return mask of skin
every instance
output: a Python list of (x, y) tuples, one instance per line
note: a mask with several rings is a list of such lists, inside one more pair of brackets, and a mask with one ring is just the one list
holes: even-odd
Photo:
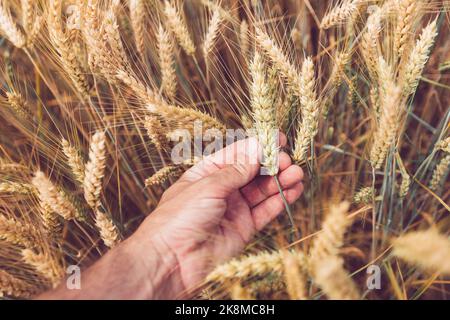
[[(189, 298), (213, 267), (239, 253), (253, 236), (284, 210), (284, 205), (275, 181), (273, 177), (260, 175), (259, 159), (261, 152), (257, 140), (252, 137), (232, 144), (203, 160), (184, 173), (182, 177), (164, 193), (158, 206), (144, 221), (135, 233), (115, 248), (110, 251), (81, 275), (81, 290), (68, 290), (64, 282), (58, 288), (40, 295), (39, 299), (166, 299)], [(293, 165), (289, 156), (285, 152), (280, 152), (278, 177), (287, 201), (291, 203), (298, 199), (303, 190), (302, 180), (303, 173), (300, 167)], [(280, 134), (280, 146), (286, 145), (286, 137)]]

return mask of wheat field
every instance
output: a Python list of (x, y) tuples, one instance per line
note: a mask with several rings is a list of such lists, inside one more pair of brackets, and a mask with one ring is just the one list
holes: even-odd
[[(276, 142), (269, 132), (276, 129), (285, 133), (289, 142), (285, 149), (305, 173), (305, 193), (281, 217), (258, 234), (240, 256), (217, 266), (198, 286), (197, 299), (449, 299), (450, 252), (450, 180), (450, 2), (446, 0), (221, 0), (158, 1), (154, 0), (0, 0), (0, 298), (31, 298), (63, 282), (68, 265), (88, 267), (132, 233), (157, 204), (164, 190), (199, 159), (193, 158), (176, 165), (170, 161), (176, 130), (194, 131), (194, 123), (199, 120), (204, 128), (223, 132), (227, 129), (258, 130), (269, 174), (276, 175)], [(374, 270), (379, 272), (379, 281), (371, 281)], [(293, 237), (291, 223), (299, 232)]]

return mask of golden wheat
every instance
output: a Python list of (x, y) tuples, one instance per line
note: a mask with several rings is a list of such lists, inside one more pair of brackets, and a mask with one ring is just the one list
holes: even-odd
[(171, 30), (174, 34), (178, 41), (181, 47), (185, 50), (188, 55), (194, 56), (196, 49), (194, 44), (191, 38), (186, 25), (176, 8), (170, 1), (165, 1), (165, 5), (164, 12), (167, 19), (167, 23)]
[(100, 204), (100, 194), (102, 190), (102, 181), (104, 174), (106, 163), (106, 139), (104, 131), (96, 131), (94, 135), (91, 138), (90, 144), (89, 159), (85, 167), (84, 179), (83, 183), (84, 187), (84, 197), (89, 206), (95, 210)]

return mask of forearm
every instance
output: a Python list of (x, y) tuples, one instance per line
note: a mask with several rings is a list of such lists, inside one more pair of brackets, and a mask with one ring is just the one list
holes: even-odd
[(64, 280), (57, 288), (41, 295), (37, 299), (170, 299), (177, 298), (183, 289), (180, 285), (179, 273), (176, 267), (176, 258), (172, 256), (162, 248), (157, 247), (147, 239), (139, 239), (139, 235), (134, 235), (129, 239), (110, 251), (91, 267), (81, 274), (81, 289), (68, 290)]

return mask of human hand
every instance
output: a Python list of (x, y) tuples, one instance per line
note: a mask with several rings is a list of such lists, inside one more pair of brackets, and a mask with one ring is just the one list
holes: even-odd
[[(279, 214), (283, 211), (284, 205), (274, 178), (270, 176), (258, 176), (260, 168), (259, 161), (259, 144), (255, 138), (250, 138), (235, 143), (206, 158), (184, 173), (182, 177), (165, 192), (157, 208), (144, 222), (134, 237), (143, 243), (151, 241), (158, 251), (174, 255), (167, 268), (178, 274), (178, 287), (188, 291), (195, 287), (215, 265), (231, 257), (243, 249), (246, 243), (250, 241), (256, 232), (262, 229)], [(303, 190), (302, 179), (304, 174), (299, 166), (292, 165), (290, 157), (282, 151), (279, 156), (279, 180), (288, 203), (292, 203), (300, 196)], [(285, 135), (280, 135), (280, 143), (283, 147), (286, 142)]]

